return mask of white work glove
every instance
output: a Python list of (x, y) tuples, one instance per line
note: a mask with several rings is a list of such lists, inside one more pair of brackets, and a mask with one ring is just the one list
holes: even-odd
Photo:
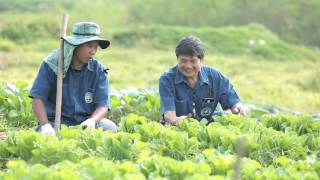
[(47, 124), (42, 125), (40, 128), (39, 132), (44, 135), (55, 135), (55, 131), (51, 125), (50, 123), (45, 123)]
[(93, 128), (95, 128), (96, 124), (96, 122), (92, 119), (90, 118), (84, 121), (80, 124), (82, 127), (84, 129), (88, 127)]

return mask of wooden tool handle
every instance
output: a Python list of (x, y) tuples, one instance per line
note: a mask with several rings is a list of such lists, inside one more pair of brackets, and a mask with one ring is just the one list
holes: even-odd
[(64, 58), (64, 38), (66, 35), (67, 24), (68, 18), (67, 14), (63, 14), (63, 16), (60, 33), (60, 57), (58, 62), (57, 77), (57, 87), (56, 102), (55, 121), (54, 128), (57, 134), (58, 134), (60, 126), (61, 120), (61, 116), (62, 98), (62, 88), (63, 76)]

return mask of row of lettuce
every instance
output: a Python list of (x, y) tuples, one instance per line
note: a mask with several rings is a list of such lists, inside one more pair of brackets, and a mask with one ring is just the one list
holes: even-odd
[[(90, 177), (111, 179), (118, 177), (141, 179), (167, 178), (172, 179), (189, 179), (232, 178), (234, 174), (233, 170), (236, 159), (235, 149), (237, 141), (241, 136), (246, 138), (244, 157), (241, 165), (242, 171), (241, 178), (246, 179), (320, 179), (319, 149), (320, 143), (319, 128), (320, 122), (307, 117), (281, 116), (264, 116), (260, 122), (252, 118), (242, 118), (232, 115), (217, 117), (213, 123), (206, 125), (205, 121), (198, 122), (192, 119), (183, 120), (179, 126), (164, 126), (157, 122), (149, 120), (143, 116), (139, 116), (134, 113), (121, 118), (120, 126), (121, 130), (117, 133), (104, 132), (100, 130), (89, 129), (83, 130), (79, 127), (63, 127), (58, 137), (48, 136), (43, 136), (32, 130), (12, 131), (6, 140), (0, 142), (0, 155), (4, 170), (0, 174), (1, 178), (16, 178), (27, 177), (31, 179), (54, 179), (58, 178), (67, 179), (83, 179), (83, 177)], [(291, 128), (284, 131), (269, 124), (279, 118), (288, 121), (309, 121), (310, 127)], [(302, 134), (300, 129), (305, 129)]]
[(236, 160), (236, 146), (238, 138), (245, 137), (246, 141), (243, 160), (241, 164), (241, 178), (246, 179), (320, 179), (320, 152), (320, 122), (309, 115), (281, 114), (268, 114), (266, 110), (257, 110), (252, 112), (250, 117), (242, 117), (231, 115), (225, 115), (214, 118), (214, 122), (208, 125), (206, 121), (197, 121), (193, 119), (187, 119), (182, 121), (179, 126), (164, 126), (159, 123), (159, 98), (157, 93), (148, 90), (118, 91), (113, 90), (111, 94), (112, 109), (108, 117), (117, 122), (121, 128), (118, 133), (112, 133), (89, 129), (83, 130), (79, 127), (63, 127), (58, 137), (40, 135), (32, 129), (36, 124), (31, 107), (31, 100), (27, 95), (30, 88), (24, 83), (15, 85), (9, 84), (0, 87), (0, 114), (2, 130), (8, 131), (8, 138), (0, 142), (0, 179), (108, 179), (120, 178), (127, 179), (160, 179), (164, 178), (173, 179), (230, 179), (235, 175), (233, 170)]
[[(4, 84), (0, 84), (0, 131), (12, 128), (26, 128), (35, 127), (37, 124), (35, 117), (32, 110), (31, 99), (28, 95), (31, 86), (24, 82), (19, 82), (15, 84), (8, 83)], [(111, 89), (110, 98), (111, 96), (111, 109), (107, 117), (117, 123), (119, 123), (122, 117), (132, 113), (143, 116), (154, 121), (160, 121), (160, 100), (159, 95), (155, 90), (149, 89), (127, 89), (121, 90)], [(263, 107), (252, 104), (245, 104), (250, 111), (249, 116), (260, 119), (261, 115), (273, 113), (295, 114), (289, 110), (275, 107)], [(277, 126), (277, 130), (286, 130), (283, 128), (289, 128), (290, 125), (297, 126), (292, 122), (287, 122), (283, 123), (281, 119), (279, 119), (269, 123), (271, 123)], [(320, 119), (320, 114), (314, 113), (313, 118), (317, 118)], [(220, 111), (215, 114), (225, 114), (226, 112)], [(308, 122), (303, 126), (307, 126)]]
[[(37, 124), (32, 108), (31, 103), (32, 99), (28, 97), (28, 94), (31, 86), (24, 82), (19, 82), (15, 84), (8, 83), (0, 85), (0, 131), (13, 128), (26, 128), (35, 127)], [(145, 116), (150, 119), (157, 121), (159, 121), (160, 117), (160, 102), (159, 95), (153, 90), (142, 89), (134, 90), (118, 90), (112, 89), (110, 94), (111, 98), (111, 110), (108, 114), (108, 118), (118, 123), (122, 117), (127, 115), (130, 113), (134, 113)]]

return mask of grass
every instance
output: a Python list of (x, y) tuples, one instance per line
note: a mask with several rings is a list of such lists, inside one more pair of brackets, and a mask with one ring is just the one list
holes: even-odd
[(237, 55), (242, 54), (253, 57), (258, 59), (288, 61), (306, 59), (316, 61), (318, 54), (307, 48), (286, 43), (273, 33), (271, 32), (263, 26), (258, 24), (250, 24), (246, 26), (234, 27), (234, 26), (215, 28), (210, 27), (198, 28), (194, 28), (171, 26), (158, 26), (126, 27), (126, 28), (113, 33), (112, 41), (118, 45), (129, 48), (136, 47), (145, 47), (147, 48), (152, 47), (157, 49), (168, 50), (174, 49), (177, 42), (183, 37), (190, 35), (194, 35), (200, 37), (204, 42), (207, 52), (224, 55)]
[[(302, 112), (314, 112), (320, 110), (320, 62), (318, 58), (320, 53), (307, 48), (285, 43), (277, 36), (261, 25), (253, 24), (247, 26), (214, 28), (205, 27), (201, 28), (193, 28), (158, 25), (154, 26), (138, 25), (123, 28), (119, 25), (115, 27), (106, 26), (106, 22), (102, 23), (99, 17), (96, 21), (104, 28), (103, 36), (110, 38), (112, 43), (110, 49), (98, 51), (97, 57), (109, 70), (110, 87), (119, 89), (128, 88), (147, 88), (158, 89), (158, 79), (165, 70), (176, 64), (176, 58), (174, 52), (175, 44), (181, 37), (192, 34), (201, 37), (205, 44), (207, 53), (204, 63), (216, 68), (228, 76), (238, 91), (243, 103), (254, 103), (265, 106), (278, 106)], [(37, 74), (39, 66), (44, 58), (54, 49), (59, 47), (58, 35), (59, 19), (58, 14), (49, 13), (43, 17), (37, 16), (30, 12), (14, 15), (10, 13), (4, 13), (0, 21), (0, 83), (24, 81), (31, 84)], [(70, 14), (77, 18), (70, 19), (69, 25), (83, 17)], [(113, 10), (121, 12), (121, 7)], [(27, 20), (21, 21), (22, 15)], [(69, 27), (68, 32), (73, 28)], [(55, 19), (49, 21), (46, 19)]]
[[(245, 56), (228, 56), (216, 55), (211, 53), (206, 55), (204, 63), (218, 69), (228, 76), (238, 91), (243, 102), (259, 104), (265, 106), (278, 106), (302, 112), (312, 112), (319, 111), (320, 107), (320, 100), (319, 73), (320, 61), (311, 61), (307, 60), (283, 62), (284, 61), (272, 61), (257, 59)], [(126, 88), (158, 88), (158, 79), (162, 72), (176, 64), (176, 58), (173, 50), (158, 50), (149, 48), (127, 48), (119, 46), (111, 46), (110, 49), (98, 51), (97, 57), (105, 66), (109, 68), (109, 76), (111, 87), (119, 89)], [(30, 45), (23, 46), (15, 52), (0, 52), (0, 83), (11, 82), (25, 81), (31, 84), (37, 74), (38, 68), (43, 59), (51, 50), (58, 46), (58, 42), (50, 41), (46, 43), (40, 41)]]

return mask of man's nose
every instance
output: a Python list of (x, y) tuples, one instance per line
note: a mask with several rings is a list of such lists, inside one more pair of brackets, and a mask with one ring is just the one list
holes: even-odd
[(90, 53), (89, 51), (90, 55), (95, 55), (97, 50), (94, 48), (90, 49)]
[(192, 63), (191, 62), (187, 62), (186, 64), (186, 68), (192, 68)]

